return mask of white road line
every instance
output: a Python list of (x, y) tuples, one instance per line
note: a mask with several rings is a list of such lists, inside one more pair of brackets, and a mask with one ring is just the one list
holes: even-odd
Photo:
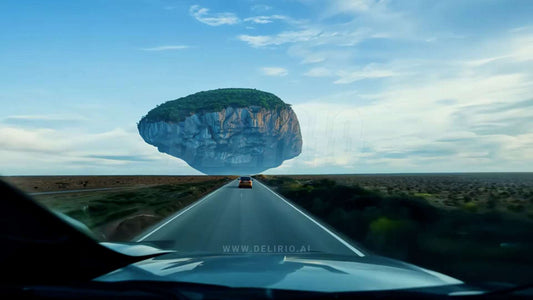
[(235, 181), (231, 181), (231, 182), (223, 186), (216, 190), (184, 209), (180, 211), (174, 216), (170, 219), (147, 234), (137, 240), (137, 242), (141, 242), (142, 241), (157, 231), (183, 214), (207, 199), (212, 196), (219, 191), (229, 185), (233, 183)]
[(281, 196), (273, 191), (265, 185), (261, 183), (256, 180), (253, 180), (257, 183), (264, 187), (294, 209), (299, 212), (318, 226), (336, 239), (352, 251), (361, 257), (365, 257), (365, 254), (360, 251), (341, 238), (331, 231), (315, 220), (311, 217), (306, 214), (286, 200)]

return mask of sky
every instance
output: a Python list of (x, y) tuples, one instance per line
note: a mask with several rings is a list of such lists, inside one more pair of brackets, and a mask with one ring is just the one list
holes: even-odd
[(0, 175), (66, 175), (135, 174), (172, 175), (201, 174), (179, 159), (159, 152), (156, 148), (145, 143), (137, 132), (136, 123), (155, 105), (200, 91), (230, 87), (254, 88), (273, 93), (292, 106), (300, 122), (303, 139), (302, 155), (264, 173), (280, 174), (454, 172), (531, 172), (533, 164), (533, 1), (495, 0), (400, 1), (386, 0), (188, 1), (154, 0), (48, 0), (2, 0), (0, 6)]

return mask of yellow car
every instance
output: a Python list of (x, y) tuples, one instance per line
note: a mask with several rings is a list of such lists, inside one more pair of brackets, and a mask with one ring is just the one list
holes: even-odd
[(239, 183), (238, 187), (241, 188), (252, 188), (252, 181), (251, 177), (240, 177), (239, 179)]

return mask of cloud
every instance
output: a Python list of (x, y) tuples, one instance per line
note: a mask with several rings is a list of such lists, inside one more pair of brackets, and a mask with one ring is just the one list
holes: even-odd
[(159, 46), (148, 48), (143, 48), (140, 50), (147, 51), (162, 51), (177, 50), (181, 50), (190, 48), (190, 46), (186, 45), (162, 45), (164, 46)]
[(68, 146), (66, 142), (61, 139), (61, 135), (55, 130), (51, 129), (28, 129), (13, 127), (4, 127), (0, 129), (0, 150), (21, 152), (38, 153), (56, 153), (61, 152), (64, 148)]
[(318, 38), (321, 33), (317, 30), (308, 29), (310, 30), (292, 31), (288, 31), (282, 32), (276, 35), (239, 35), (238, 38), (240, 40), (246, 42), (253, 47), (262, 47), (274, 45), (280, 45), (288, 43), (304, 42), (312, 40)]
[[(301, 155), (292, 161), (291, 170), (302, 170), (322, 172), (326, 170), (353, 172), (406, 172), (493, 171), (529, 171), (526, 166), (533, 164), (533, 101), (531, 97), (533, 77), (529, 71), (531, 66), (528, 61), (519, 63), (516, 59), (506, 58), (497, 62), (489, 62), (481, 68), (467, 64), (459, 58), (456, 60), (398, 60), (377, 64), (368, 64), (356, 70), (340, 72), (350, 66), (340, 66), (337, 70), (329, 64), (310, 69), (305, 76), (339, 76), (337, 83), (355, 82), (364, 78), (391, 78), (377, 89), (370, 89), (370, 93), (362, 91), (365, 85), (358, 85), (359, 90), (347, 91), (312, 99), (307, 103), (293, 105), (301, 125), (304, 142), (304, 148)], [(504, 51), (494, 52), (494, 57), (517, 52), (513, 46)]]
[[(456, 114), (462, 111), (461, 105), (457, 105), (450, 109), (443, 110), (413, 103), (400, 102), (389, 99), (364, 106), (358, 106), (350, 104), (324, 103), (325, 99), (314, 102), (292, 105), (301, 125), (304, 144), (302, 154), (291, 161), (291, 172), (307, 172), (331, 170), (350, 172), (404, 172), (408, 170), (412, 172), (485, 171), (528, 171), (524, 166), (533, 163), (533, 138), (533, 132), (525, 126), (516, 125), (523, 129), (514, 133), (510, 129), (505, 132), (495, 129), (490, 132), (479, 133), (475, 127), (487, 120), (498, 118), (519, 107), (529, 107), (531, 101), (520, 101), (513, 109), (509, 108), (507, 113), (485, 116), (472, 113), (467, 113), (472, 119), (465, 123), (457, 123)], [(498, 104), (489, 110), (497, 109)], [(352, 99), (358, 98), (352, 95)]]
[(478, 59), (469, 60), (464, 62), (465, 66), (470, 67), (482, 67), (487, 65), (496, 63), (523, 62), (533, 61), (533, 36), (529, 39), (524, 38), (519, 40), (519, 42), (515, 41), (516, 44), (512, 51), (504, 55), (495, 56), (491, 57), (486, 57)]
[(318, 47), (319, 49), (312, 47), (307, 47), (303, 45), (294, 44), (290, 46), (287, 51), (287, 54), (291, 57), (301, 59), (300, 63), (305, 64), (315, 64), (326, 61), (330, 62), (339, 62), (339, 65), (347, 66), (345, 62), (349, 60), (354, 56), (350, 49), (340, 48), (327, 48), (323, 46)]
[(375, 38), (394, 39), (420, 39), (422, 29), (416, 24), (424, 18), (412, 15), (404, 11), (393, 10), (389, 6), (390, 1), (374, 0), (335, 0), (328, 3), (330, 4), (323, 9), (323, 19), (328, 20), (334, 19), (340, 15), (344, 18), (348, 17), (349, 22), (342, 22), (349, 28), (367, 28), (367, 33), (363, 39)]
[(391, 70), (383, 69), (372, 64), (366, 66), (361, 70), (349, 72), (345, 71), (339, 71), (337, 74), (340, 78), (334, 81), (335, 84), (346, 84), (355, 82), (361, 80), (368, 79), (383, 78), (390, 77), (399, 75), (395, 71)]
[(389, 9), (388, 5), (391, 1), (375, 0), (332, 0), (330, 4), (325, 11), (326, 15), (348, 14), (358, 16), (369, 16), (374, 19), (379, 19), (383, 18), (392, 17), (396, 14)]
[(246, 42), (253, 47), (262, 47), (270, 44), (271, 37), (267, 36), (261, 36), (243, 35), (239, 35), (238, 38), (240, 40)]
[(54, 114), (52, 115), (15, 115), (6, 117), (5, 120), (13, 120), (44, 121), (72, 121), (87, 120), (87, 118), (77, 115), (62, 115)]
[(512, 40), (513, 46), (513, 51), (509, 54), (515, 61), (520, 62), (529, 62), (533, 61), (533, 31), (526, 33), (515, 36)]
[(269, 76), (284, 76), (288, 75), (288, 70), (284, 68), (280, 67), (264, 67), (260, 69), (263, 74)]
[(305, 73), (304, 74), (305, 76), (312, 77), (328, 77), (333, 75), (333, 73), (329, 69), (321, 67), (317, 67), (311, 69)]
[(463, 63), (465, 67), (484, 67), (492, 65), (508, 65), (514, 63), (529, 63), (533, 61), (533, 27), (521, 27), (520, 30), (510, 30), (507, 36), (495, 38), (486, 42), (486, 45), (479, 51), (485, 53), (484, 57), (465, 60)]
[[(255, 35), (245, 34), (238, 35), (237, 38), (252, 47), (257, 48), (289, 45), (289, 55), (300, 58), (302, 63), (317, 63), (329, 60), (334, 60), (345, 67), (347, 62), (353, 62), (354, 48), (366, 40), (382, 39), (391, 40), (402, 39), (421, 40), (420, 27), (415, 25), (414, 21), (402, 14), (390, 10), (387, 6), (388, 1), (369, 1), (347, 0), (345, 1), (333, 1), (325, 3), (321, 1), (309, 1), (305, 3), (321, 11), (321, 16), (312, 20), (301, 20), (297, 22), (287, 22), (292, 25), (291, 29), (271, 34), (259, 34)], [(270, 19), (258, 19), (258, 21), (270, 22)], [(286, 20), (291, 20), (289, 15)], [(344, 82), (343, 78), (339, 82)]]
[(200, 7), (199, 5), (192, 5), (189, 9), (189, 13), (197, 20), (203, 23), (211, 26), (230, 25), (236, 24), (240, 22), (240, 19), (233, 13), (226, 12), (224, 13), (220, 13), (210, 14), (209, 9)]
[(276, 20), (289, 20), (289, 18), (285, 16), (279, 15), (273, 15), (269, 16), (259, 16), (249, 17), (244, 19), (245, 22), (250, 22), (258, 24), (266, 24), (274, 22)]
[(0, 160), (2, 175), (23, 175), (40, 174), (45, 175), (58, 174), (138, 174), (140, 169), (145, 174), (174, 174), (178, 173), (187, 174), (198, 174), (183, 161), (158, 152), (155, 148), (145, 143), (138, 134), (134, 125), (127, 129), (117, 128), (107, 131), (94, 133), (65, 129), (60, 130), (11, 127), (0, 127)]
[(302, 48), (307, 48), (309, 53), (312, 49), (321, 48), (332, 49), (336, 47), (352, 47), (367, 39), (383, 38), (386, 34), (375, 31), (370, 28), (362, 26), (358, 26), (352, 22), (336, 24), (329, 24), (313, 23), (306, 21), (293, 21), (292, 24), (295, 30), (286, 30), (275, 34), (267, 35), (238, 35), (237, 39), (247, 43), (250, 46), (256, 48), (271, 46), (278, 46), (288, 44), (298, 45)]
[(20, 126), (24, 127), (45, 128), (66, 128), (80, 125), (80, 124), (89, 120), (89, 119), (83, 116), (75, 114), (52, 114), (48, 115), (18, 115), (8, 116), (0, 120), (5, 124)]
[(510, 103), (505, 103), (499, 102), (480, 105), (474, 105), (464, 106), (451, 115), (456, 126), (469, 127), (470, 131), (480, 135), (492, 135), (499, 134), (513, 136), (530, 133), (533, 127), (533, 99), (529, 100)]
[(380, 157), (397, 159), (402, 158), (419, 158), (434, 157), (441, 158), (439, 157), (453, 156), (459, 152), (454, 149), (444, 149), (441, 147), (436, 146), (430, 147), (425, 146), (425, 147), (418, 149), (399, 152), (392, 152), (394, 151), (389, 152), (381, 153)]
[(440, 99), (442, 100), (437, 100), (436, 99), (435, 104), (440, 105), (445, 105), (443, 106), (449, 105), (453, 105), (458, 103), (458, 101), (454, 99)]
[(246, 22), (250, 22), (258, 24), (266, 24), (271, 23), (273, 22), (271, 18), (266, 16), (256, 16), (254, 17), (245, 18), (244, 21)]
[(337, 13), (341, 12), (346, 13), (348, 12), (355, 13), (367, 12), (376, 5), (379, 1), (369, 0), (338, 0), (333, 2), (332, 7)]
[(132, 161), (136, 162), (141, 161), (154, 161), (155, 159), (149, 157), (133, 155), (87, 155), (84, 157), (109, 160), (124, 161)]

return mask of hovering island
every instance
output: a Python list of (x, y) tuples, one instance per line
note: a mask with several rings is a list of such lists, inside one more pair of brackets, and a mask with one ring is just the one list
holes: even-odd
[(150, 111), (138, 122), (138, 130), (144, 141), (158, 148), (159, 151), (181, 159), (200, 172), (210, 175), (227, 175), (256, 174), (281, 165), (284, 161), (299, 156), (302, 148), (302, 139), (299, 123), (296, 115), (289, 105), (273, 94), (255, 89), (233, 88), (226, 88), (200, 92), (181, 98), (163, 103)]

